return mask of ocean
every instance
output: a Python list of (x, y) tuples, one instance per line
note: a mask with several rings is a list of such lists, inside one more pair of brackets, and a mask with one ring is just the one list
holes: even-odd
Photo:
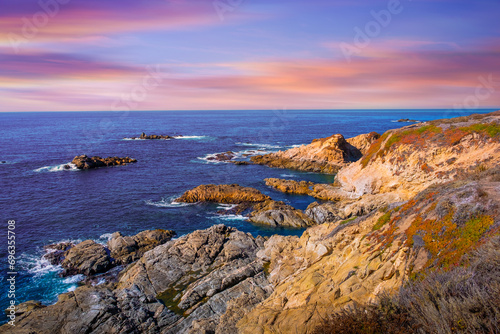
[[(282, 229), (253, 225), (238, 215), (221, 215), (216, 212), (228, 207), (216, 204), (178, 204), (173, 201), (185, 191), (202, 184), (237, 184), (256, 188), (276, 200), (282, 200), (299, 209), (304, 209), (315, 200), (307, 196), (285, 195), (266, 186), (263, 180), (270, 177), (321, 182), (333, 182), (335, 176), (300, 172), (255, 165), (241, 166), (221, 162), (216, 163), (206, 159), (216, 153), (232, 151), (242, 158), (249, 154), (272, 152), (310, 143), (314, 139), (342, 133), (346, 138), (373, 131), (381, 133), (389, 129), (405, 126), (410, 123), (398, 123), (397, 119), (406, 118), (423, 121), (489, 112), (494, 110), (455, 111), (451, 110), (271, 110), (267, 111), (188, 111), (0, 113), (0, 210), (2, 222), (0, 247), (1, 271), (0, 311), (8, 306), (6, 277), (8, 270), (7, 245), (8, 221), (15, 220), (16, 252), (16, 301), (39, 300), (47, 304), (55, 302), (58, 294), (76, 289), (82, 277), (59, 278), (60, 268), (41, 260), (44, 245), (64, 241), (80, 241), (92, 239), (105, 244), (112, 232), (119, 231), (126, 235), (132, 235), (147, 229), (174, 229), (178, 237), (196, 230), (222, 223), (256, 235), (268, 236), (273, 234), (300, 235), (303, 229)], [(83, 171), (62, 168), (78, 154), (106, 156), (132, 157), (139, 161), (134, 164)], [(124, 138), (138, 137), (140, 133), (177, 136), (171, 140), (132, 140)]]

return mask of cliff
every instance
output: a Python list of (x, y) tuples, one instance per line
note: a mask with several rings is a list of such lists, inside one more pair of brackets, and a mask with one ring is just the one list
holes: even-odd
[(333, 135), (327, 138), (317, 139), (313, 140), (310, 145), (304, 145), (284, 151), (251, 157), (251, 161), (256, 164), (266, 165), (272, 167), (284, 168), (315, 172), (328, 173), (334, 174), (341, 168), (350, 162), (358, 160), (363, 154), (373, 141), (380, 137), (377, 133), (373, 132), (369, 134), (364, 134), (347, 140), (340, 134)]

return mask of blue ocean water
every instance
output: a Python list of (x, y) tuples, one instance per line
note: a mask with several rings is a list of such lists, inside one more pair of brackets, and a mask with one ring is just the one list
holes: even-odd
[[(15, 220), (17, 269), (16, 301), (41, 300), (45, 303), (55, 302), (58, 294), (76, 288), (80, 277), (60, 278), (58, 274), (60, 269), (40, 260), (45, 245), (66, 240), (78, 241), (92, 239), (105, 243), (110, 233), (117, 231), (130, 235), (146, 229), (164, 228), (176, 231), (178, 236), (216, 224), (223, 223), (256, 235), (289, 234), (300, 235), (302, 230), (278, 229), (254, 225), (245, 221), (239, 216), (223, 216), (216, 213), (223, 207), (213, 204), (177, 205), (171, 201), (187, 190), (202, 184), (214, 183), (218, 184), (235, 183), (256, 188), (278, 200), (282, 200), (300, 209), (305, 209), (315, 199), (305, 196), (286, 195), (266, 187), (263, 180), (269, 177), (274, 177), (321, 182), (333, 182), (333, 176), (270, 168), (263, 166), (237, 166), (232, 164), (208, 162), (205, 158), (211, 154), (228, 151), (236, 152), (241, 156), (247, 153), (264, 153), (308, 143), (314, 139), (342, 133), (346, 138), (371, 131), (381, 132), (409, 124), (394, 122), (404, 117), (422, 121), (468, 115), (473, 112), (446, 110), (342, 110), (326, 111), (308, 110), (298, 111), (276, 110), (271, 111), (192, 111), (52, 113), (0, 113), (0, 208), (2, 224), (0, 249), (1, 273), (0, 310), (7, 308), (7, 220)], [(65, 170), (62, 166), (81, 154), (105, 156), (129, 156), (138, 160), (135, 164), (85, 171)], [(173, 140), (123, 140), (133, 136), (139, 136), (141, 132), (182, 136)], [(475, 110), (476, 114), (495, 110)]]

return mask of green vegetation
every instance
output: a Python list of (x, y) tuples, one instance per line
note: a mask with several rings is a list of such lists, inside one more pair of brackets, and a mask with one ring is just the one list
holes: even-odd
[(451, 333), (500, 333), (500, 260), (500, 237), (495, 237), (472, 256), (470, 267), (456, 267), (450, 271), (444, 271), (429, 273), (424, 279), (417, 279), (400, 288), (399, 292), (393, 296), (381, 295), (376, 302), (366, 305), (355, 304), (349, 308), (321, 316), (322, 320), (314, 330), (313, 334), (385, 334), (430, 333), (444, 334)]
[(357, 220), (357, 216), (353, 216), (353, 217), (347, 219), (340, 222), (339, 225), (343, 225), (355, 220), (356, 218)]
[(378, 230), (381, 228), (390, 221), (392, 213), (391, 210), (380, 217), (375, 224), (372, 229), (374, 231)]

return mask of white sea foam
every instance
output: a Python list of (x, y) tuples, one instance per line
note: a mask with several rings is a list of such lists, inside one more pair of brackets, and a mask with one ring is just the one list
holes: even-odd
[(291, 174), (282, 174), (279, 176), (283, 177), (288, 178), (286, 177), (291, 178), (295, 178), (298, 176)]
[(197, 159), (203, 161), (204, 163), (211, 164), (229, 163), (231, 161), (239, 161), (247, 159), (252, 156), (268, 154), (276, 151), (263, 148), (258, 148), (256, 149), (249, 149), (240, 151), (232, 152), (234, 156), (231, 160), (225, 160), (221, 161), (217, 160), (216, 161), (217, 155), (222, 154), (227, 152), (210, 153), (202, 157), (198, 157)]
[(104, 239), (108, 241), (111, 239), (112, 235), (112, 233), (106, 233), (104, 234), (99, 237), (100, 239)]
[(244, 146), (257, 147), (265, 149), (278, 149), (282, 148), (282, 146), (269, 144), (248, 143), (247, 143), (237, 142), (235, 144), (240, 146)]
[(50, 172), (69, 171), (78, 171), (77, 166), (71, 163), (64, 163), (66, 164), (62, 164), (54, 166), (47, 166), (39, 168), (34, 170), (36, 172)]
[(35, 275), (33, 276), (39, 277), (52, 272), (58, 272), (62, 271), (62, 267), (59, 265), (52, 265), (49, 261), (44, 258), (38, 256), (32, 255), (27, 254), (22, 256), (19, 262), (20, 266), (29, 273)]
[(174, 136), (175, 139), (179, 139), (192, 140), (197, 140), (208, 139), (211, 137), (207, 136)]
[(80, 275), (76, 275), (68, 277), (63, 280), (63, 283), (70, 284), (78, 283), (84, 279), (84, 275), (78, 274)]
[(167, 198), (168, 199), (162, 198), (159, 202), (155, 202), (151, 200), (147, 200), (144, 202), (148, 205), (159, 207), (163, 207), (174, 208), (187, 206), (195, 204), (196, 203), (189, 203), (177, 202), (174, 200), (180, 196), (173, 196), (175, 197)]
[(222, 209), (227, 211), (235, 208), (239, 205), (237, 204), (225, 204), (219, 203), (217, 207), (217, 209)]
[(208, 217), (210, 219), (221, 220), (225, 221), (234, 220), (247, 220), (248, 218), (248, 217), (241, 215), (229, 214), (231, 215), (216, 215)]

